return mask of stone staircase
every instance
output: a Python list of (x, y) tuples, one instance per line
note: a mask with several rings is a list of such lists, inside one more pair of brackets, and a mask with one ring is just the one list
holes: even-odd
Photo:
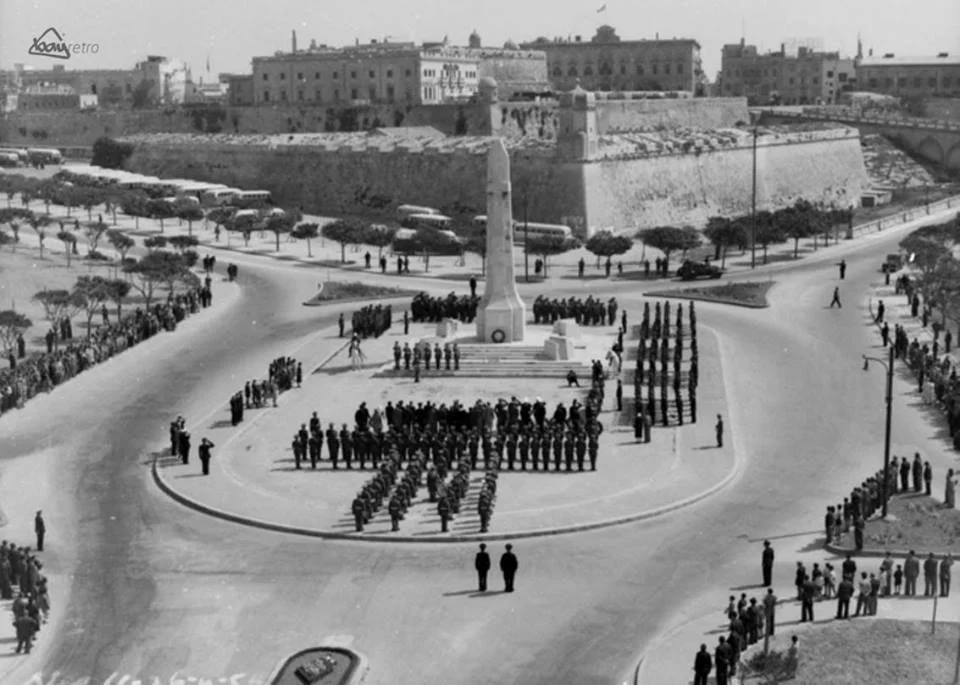
[[(553, 378), (565, 380), (567, 373), (572, 369), (576, 372), (582, 385), (589, 382), (591, 371), (589, 361), (555, 361), (547, 358), (542, 347), (526, 345), (496, 345), (464, 344), (459, 346), (461, 358), (459, 371), (432, 368), (428, 371), (421, 367), (421, 377), (475, 377), (498, 378), (515, 377), (538, 378)], [(408, 376), (413, 372), (395, 371), (392, 362), (377, 375), (388, 376)]]

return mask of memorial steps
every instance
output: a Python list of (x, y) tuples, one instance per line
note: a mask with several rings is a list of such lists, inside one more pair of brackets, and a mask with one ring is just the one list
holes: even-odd
[[(505, 345), (465, 344), (459, 346), (461, 356), (460, 367), (458, 371), (442, 369), (438, 370), (432, 367), (428, 370), (421, 368), (421, 378), (449, 377), (506, 378), (516, 377), (535, 378), (556, 378), (566, 382), (566, 374), (572, 369), (576, 372), (582, 384), (591, 377), (591, 368), (589, 362), (556, 360), (549, 359), (541, 346), (503, 344)], [(392, 362), (382, 368), (377, 376), (388, 377), (411, 376), (413, 371), (396, 371)]]

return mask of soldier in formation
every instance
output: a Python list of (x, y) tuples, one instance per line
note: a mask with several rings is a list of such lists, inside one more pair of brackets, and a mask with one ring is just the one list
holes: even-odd
[(606, 303), (589, 295), (585, 301), (574, 297), (563, 299), (551, 299), (541, 295), (537, 297), (533, 304), (534, 324), (551, 324), (560, 319), (574, 318), (579, 325), (613, 325), (616, 320), (618, 306), (616, 298), (610, 298)]
[(420, 292), (411, 300), (410, 311), (411, 317), (414, 322), (438, 322), (447, 318), (457, 319), (469, 323), (475, 320), (480, 299), (477, 295), (465, 296), (457, 296), (453, 291), (443, 298), (428, 295), (424, 292)]
[(352, 329), (354, 334), (359, 336), (363, 339), (370, 337), (378, 338), (392, 326), (392, 305), (366, 305), (352, 315)]

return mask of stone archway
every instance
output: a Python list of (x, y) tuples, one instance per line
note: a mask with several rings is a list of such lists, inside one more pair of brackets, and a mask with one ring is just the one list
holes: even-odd
[(917, 148), (918, 154), (931, 161), (941, 165), (944, 163), (944, 151), (939, 141), (931, 135), (922, 140)]
[(956, 143), (946, 154), (943, 164), (945, 168), (952, 170), (960, 170), (960, 143)]

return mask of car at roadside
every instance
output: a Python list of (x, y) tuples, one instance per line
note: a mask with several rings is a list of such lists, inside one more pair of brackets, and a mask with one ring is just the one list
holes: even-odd
[(723, 273), (722, 269), (713, 265), (705, 263), (686, 260), (679, 268), (676, 273), (677, 277), (685, 281), (694, 280), (700, 278), (706, 278), (717, 279), (721, 277)]

